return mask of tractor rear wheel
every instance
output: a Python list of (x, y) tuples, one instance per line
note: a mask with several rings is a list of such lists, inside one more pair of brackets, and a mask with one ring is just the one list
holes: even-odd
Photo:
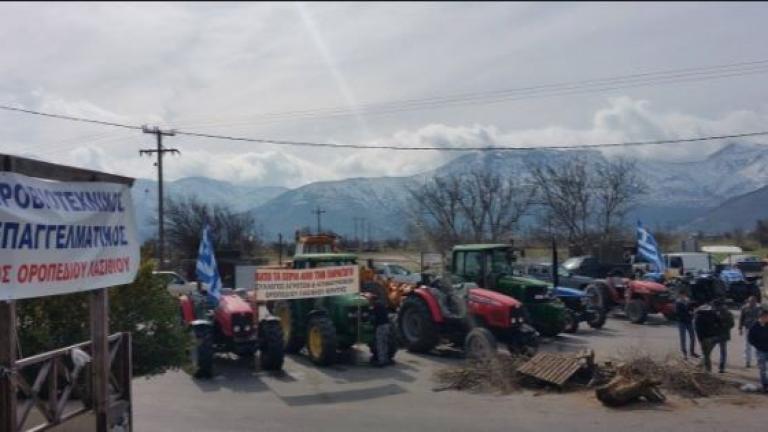
[(494, 355), (497, 351), (497, 346), (496, 339), (492, 333), (487, 329), (482, 327), (476, 327), (469, 332), (466, 336), (464, 345), (464, 349), (467, 357), (472, 359), (479, 360), (487, 359)]
[(631, 322), (636, 324), (640, 324), (644, 323), (647, 319), (648, 312), (646, 304), (642, 299), (632, 299), (628, 301), (625, 307), (625, 313), (628, 318)]
[(577, 333), (579, 326), (579, 322), (577, 318), (575, 313), (571, 310), (565, 310), (563, 319), (564, 321), (564, 327), (563, 331), (566, 333)]
[(439, 333), (437, 327), (427, 306), (424, 301), (416, 297), (408, 297), (403, 303), (398, 314), (398, 327), (401, 339), (408, 351), (420, 353), (427, 352), (433, 349), (439, 343)]
[(310, 360), (314, 363), (321, 366), (328, 366), (335, 362), (337, 353), (337, 337), (334, 325), (330, 318), (324, 315), (319, 315), (311, 317), (308, 324), (307, 339), (307, 348)]
[(286, 301), (281, 301), (274, 303), (273, 314), (279, 318), (283, 340), (284, 351), (288, 353), (297, 353), (302, 349), (305, 343), (305, 335), (299, 331), (299, 317), (294, 316), (290, 303)]
[(281, 324), (276, 321), (263, 321), (259, 326), (260, 340), (260, 366), (262, 370), (281, 370), (284, 362), (284, 341)]

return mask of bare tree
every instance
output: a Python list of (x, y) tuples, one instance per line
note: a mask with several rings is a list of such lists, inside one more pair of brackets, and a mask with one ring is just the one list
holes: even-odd
[(530, 206), (533, 195), (532, 188), (523, 186), (517, 179), (506, 178), (494, 173), (483, 171), (462, 176), (458, 175), (436, 177), (421, 188), (410, 190), (413, 201), (414, 223), (411, 230), (427, 238), (429, 242), (443, 249), (463, 241), (506, 241), (517, 228), (520, 220)]
[(637, 198), (644, 192), (646, 186), (637, 173), (636, 162), (621, 158), (613, 161), (599, 163), (594, 166), (594, 182), (595, 210), (599, 212), (597, 216), (597, 224), (603, 241), (607, 241), (615, 236), (627, 213), (636, 202)]
[(532, 168), (532, 178), (538, 193), (538, 200), (544, 210), (543, 218), (551, 227), (551, 231), (565, 237), (573, 254), (584, 254), (587, 250), (587, 246), (597, 240), (606, 244), (616, 239), (620, 232), (624, 219), (645, 187), (638, 175), (635, 163), (624, 159), (594, 163), (590, 163), (581, 157), (556, 164), (543, 164)]
[(250, 255), (260, 247), (260, 240), (255, 231), (255, 223), (251, 215), (247, 213), (234, 213), (228, 207), (217, 205), (207, 205), (194, 196), (178, 199), (167, 199), (165, 212), (166, 222), (166, 237), (175, 257), (180, 258), (193, 258), (197, 256), (202, 230), (206, 223), (210, 224), (214, 245), (217, 250), (235, 250), (244, 255)]

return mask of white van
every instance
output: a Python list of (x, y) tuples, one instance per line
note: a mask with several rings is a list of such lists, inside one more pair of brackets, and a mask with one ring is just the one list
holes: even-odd
[(681, 252), (679, 253), (671, 253), (663, 255), (667, 268), (678, 270), (681, 275), (688, 273), (695, 274), (705, 272), (710, 272), (712, 268), (712, 260), (711, 255), (707, 253), (691, 252)]

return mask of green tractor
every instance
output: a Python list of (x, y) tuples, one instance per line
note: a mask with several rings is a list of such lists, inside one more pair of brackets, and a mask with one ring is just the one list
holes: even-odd
[(516, 254), (513, 246), (504, 244), (471, 244), (455, 246), (452, 251), (452, 272), (468, 282), (475, 282), (479, 287), (498, 292), (514, 298), (523, 303), (529, 315), (529, 322), (542, 336), (552, 337), (564, 331), (566, 327), (569, 313), (564, 304), (551, 293), (550, 284), (534, 279), (521, 276), (513, 268), (513, 264), (516, 260)]
[[(336, 362), (338, 351), (348, 350), (357, 343), (368, 344), (373, 353), (374, 345), (374, 328), (370, 321), (371, 311), (370, 301), (366, 296), (356, 293), (314, 298), (278, 301), (272, 306), (273, 313), (281, 320), (286, 353), (299, 353), (306, 345), (308, 356), (312, 362), (321, 366), (327, 366)], [(293, 256), (292, 269), (303, 269), (351, 265), (356, 265), (356, 256), (352, 254), (332, 253), (309, 253)], [(393, 343), (388, 354), (391, 360), (397, 351), (396, 337), (391, 337)]]

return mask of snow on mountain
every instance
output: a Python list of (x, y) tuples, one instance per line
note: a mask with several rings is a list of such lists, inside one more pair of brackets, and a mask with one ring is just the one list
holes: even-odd
[[(603, 153), (592, 150), (524, 150), (469, 153), (456, 158), (441, 167), (415, 176), (358, 178), (313, 183), (294, 189), (233, 184), (201, 177), (187, 178), (167, 183), (168, 196), (196, 195), (205, 202), (229, 205), (235, 211), (251, 211), (265, 237), (273, 240), (279, 232), (288, 237), (298, 228), (306, 226), (315, 227), (316, 219), (312, 212), (318, 206), (327, 212), (322, 215), (322, 226), (349, 237), (354, 235), (356, 218), (365, 218), (371, 225), (374, 239), (404, 235), (410, 199), (409, 188), (417, 187), (432, 176), (488, 170), (509, 176), (525, 176), (532, 166), (542, 163), (556, 163), (568, 158), (580, 157), (593, 161), (605, 160)], [(683, 162), (664, 161), (661, 156), (655, 160), (643, 159), (638, 161), (639, 174), (648, 185), (647, 194), (642, 197), (638, 206), (628, 217), (633, 220), (638, 218), (648, 225), (669, 228), (683, 226), (729, 199), (768, 186), (768, 153), (762, 145), (730, 144), (709, 155), (700, 155), (699, 159)], [(143, 232), (153, 234), (153, 228), (142, 222), (156, 211), (156, 183), (146, 180), (138, 180), (133, 191)], [(745, 221), (750, 229), (755, 221)], [(662, 154), (664, 147), (657, 149)], [(357, 234), (362, 236), (362, 227)]]
[[(202, 177), (189, 177), (174, 181), (166, 182), (164, 192), (166, 199), (194, 196), (206, 203), (224, 205), (237, 212), (243, 212), (259, 206), (289, 189), (281, 187), (236, 185), (228, 182)], [(150, 238), (156, 235), (156, 228), (152, 222), (156, 219), (158, 195), (157, 182), (153, 180), (143, 179), (137, 179), (132, 189), (132, 195), (136, 210), (139, 233), (142, 239)]]

